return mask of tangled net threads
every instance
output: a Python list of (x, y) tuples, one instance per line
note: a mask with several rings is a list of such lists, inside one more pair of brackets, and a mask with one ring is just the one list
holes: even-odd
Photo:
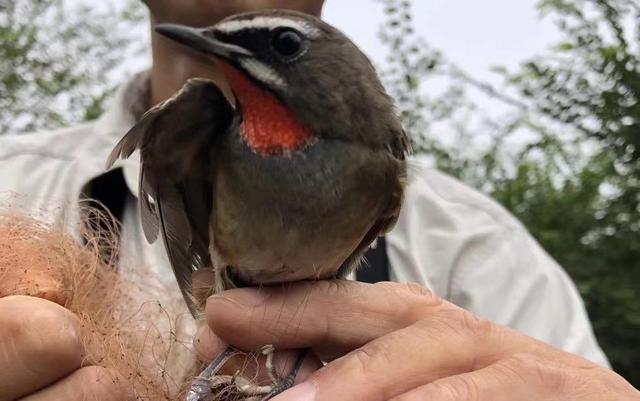
[[(22, 295), (43, 298), (63, 306), (77, 315), (80, 319), (87, 364), (98, 365), (119, 373), (134, 389), (140, 401), (182, 401), (190, 383), (203, 368), (197, 362), (191, 344), (195, 328), (191, 317), (186, 310), (178, 288), (167, 289), (146, 267), (118, 266), (118, 227), (112, 223), (113, 219), (93, 207), (80, 207), (81, 223), (75, 229), (84, 240), (82, 244), (62, 227), (47, 222), (50, 216), (62, 209), (26, 209), (17, 205), (30, 204), (11, 194), (10, 197), (0, 196), (0, 298), (11, 295)], [(242, 373), (248, 382), (260, 382), (257, 372), (261, 363), (255, 354), (240, 354), (228, 374)], [(214, 390), (214, 401), (246, 401), (247, 397), (239, 395), (234, 385), (219, 385)], [(126, 280), (121, 273), (126, 268)]]
[[(94, 210), (84, 214), (92, 224), (85, 224), (81, 229), (87, 241), (83, 245), (66, 233), (45, 222), (42, 217), (16, 212), (14, 208), (0, 209), (0, 296), (21, 295), (40, 297), (59, 304), (72, 311), (80, 318), (84, 343), (88, 361), (120, 373), (134, 388), (140, 400), (163, 401), (175, 400), (184, 385), (185, 376), (194, 365), (193, 351), (179, 336), (175, 328), (189, 320), (176, 305), (162, 304), (158, 299), (166, 300), (167, 291), (144, 269), (139, 269), (132, 279), (129, 274), (125, 282), (115, 268), (117, 242), (116, 227), (96, 223), (90, 219), (108, 219)], [(105, 253), (105, 244), (110, 251)]]

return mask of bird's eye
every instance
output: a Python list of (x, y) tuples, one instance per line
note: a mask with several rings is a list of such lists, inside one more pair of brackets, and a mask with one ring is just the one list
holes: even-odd
[(286, 28), (280, 30), (275, 33), (272, 39), (272, 46), (279, 55), (290, 58), (296, 56), (301, 52), (303, 45), (303, 39), (299, 33), (291, 29)]

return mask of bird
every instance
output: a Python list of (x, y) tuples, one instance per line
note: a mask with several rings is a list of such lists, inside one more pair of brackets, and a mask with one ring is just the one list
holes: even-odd
[[(366, 250), (396, 224), (401, 208), (406, 181), (409, 143), (392, 98), (388, 95), (371, 61), (343, 32), (314, 16), (287, 10), (271, 10), (232, 15), (206, 28), (172, 24), (157, 24), (156, 32), (184, 46), (223, 71), (231, 89), (231, 97), (212, 80), (192, 77), (173, 97), (151, 108), (122, 138), (109, 157), (108, 164), (140, 151), (139, 207), (144, 234), (151, 244), (161, 236), (177, 281), (194, 317), (202, 313), (207, 297), (236, 287), (263, 286), (300, 281), (344, 278), (358, 266)], [(273, 372), (272, 346), (261, 350), (267, 357), (273, 383), (265, 389), (240, 383), (235, 375), (230, 378), (248, 399), (268, 400), (291, 386), (305, 356), (300, 357), (293, 370), (284, 380)], [(195, 380), (187, 399), (201, 401), (210, 396), (217, 371), (235, 352), (230, 347)], [(214, 280), (210, 288), (194, 288), (193, 275), (202, 271), (210, 273)]]

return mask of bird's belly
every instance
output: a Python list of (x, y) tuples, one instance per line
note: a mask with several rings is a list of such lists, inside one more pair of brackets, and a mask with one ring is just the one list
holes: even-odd
[(376, 221), (390, 197), (383, 189), (389, 174), (382, 169), (375, 168), (376, 153), (347, 143), (322, 142), (302, 152), (286, 156), (265, 158), (252, 154), (243, 153), (240, 157), (222, 159), (216, 170), (213, 222), (213, 263), (233, 267), (242, 278), (252, 284), (265, 284), (332, 277), (360, 243), (365, 235)]

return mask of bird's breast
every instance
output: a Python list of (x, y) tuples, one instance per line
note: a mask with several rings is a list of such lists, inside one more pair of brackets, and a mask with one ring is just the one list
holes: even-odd
[(264, 157), (255, 153), (240, 141), (230, 139), (217, 160), (215, 183), (215, 196), (211, 225), (215, 244), (214, 262), (236, 267), (252, 283), (269, 283), (331, 277), (357, 246), (376, 220), (388, 202), (388, 192), (384, 189), (389, 178), (388, 171), (377, 152), (347, 142), (320, 140), (303, 150), (280, 156)]

